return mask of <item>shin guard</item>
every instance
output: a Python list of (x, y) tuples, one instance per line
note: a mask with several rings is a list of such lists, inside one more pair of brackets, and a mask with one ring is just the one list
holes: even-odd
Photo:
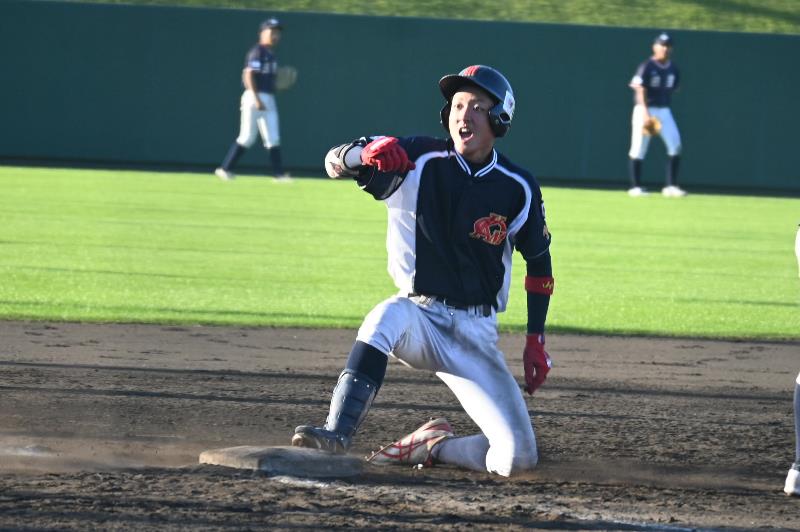
[(347, 449), (353, 436), (364, 419), (374, 399), (378, 388), (374, 382), (361, 373), (346, 369), (341, 373), (332, 397), (329, 414), (324, 428), (338, 436), (344, 448)]

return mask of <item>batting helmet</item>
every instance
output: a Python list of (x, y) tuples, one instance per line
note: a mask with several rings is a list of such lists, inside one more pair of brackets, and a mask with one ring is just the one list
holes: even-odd
[(447, 101), (440, 113), (442, 125), (449, 132), (448, 124), (451, 102), (453, 95), (466, 85), (475, 86), (485, 91), (495, 100), (495, 104), (489, 111), (490, 126), (496, 137), (503, 137), (510, 127), (515, 107), (515, 101), (512, 87), (506, 78), (498, 71), (491, 67), (483, 65), (475, 65), (464, 68), (458, 75), (447, 75), (441, 78), (439, 82), (440, 90)]
[(660, 44), (669, 47), (673, 46), (674, 42), (672, 37), (666, 32), (661, 32), (654, 40), (654, 44)]
[(263, 31), (267, 29), (272, 29), (276, 28), (282, 31), (283, 27), (278, 18), (272, 17), (265, 20), (261, 23), (259, 27), (259, 31)]

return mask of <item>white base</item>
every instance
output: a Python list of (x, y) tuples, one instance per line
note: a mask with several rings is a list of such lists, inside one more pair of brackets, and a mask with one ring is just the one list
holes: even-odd
[(357, 476), (363, 470), (364, 460), (353, 456), (345, 455), (337, 455), (317, 450), (298, 447), (284, 446), (263, 447), (255, 446), (239, 446), (205, 451), (199, 457), (200, 464), (216, 465), (240, 469), (258, 470), (274, 476), (281, 475), (316, 478), (337, 478)]

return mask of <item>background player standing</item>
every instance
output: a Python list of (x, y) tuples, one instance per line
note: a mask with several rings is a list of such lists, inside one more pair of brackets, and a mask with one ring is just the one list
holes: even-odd
[[(784, 488), (785, 493), (789, 495), (800, 496), (800, 375), (799, 373), (795, 383), (794, 398), (794, 414), (796, 451), (795, 460), (787, 475)], [(798, 262), (799, 274), (800, 272), (800, 226), (798, 229), (795, 239), (795, 251)]]
[(281, 155), (278, 111), (274, 94), (278, 65), (274, 50), (281, 38), (283, 27), (277, 18), (270, 18), (261, 23), (258, 43), (250, 49), (246, 57), (242, 78), (244, 89), (241, 100), (240, 134), (231, 146), (221, 166), (216, 169), (215, 174), (223, 180), (233, 179), (234, 175), (231, 170), (241, 156), (255, 141), (259, 132), (264, 146), (268, 150), (272, 165), (274, 177), (278, 180), (289, 180), (289, 176), (284, 172)]
[[(798, 374), (795, 384), (794, 395), (794, 414), (796, 450), (795, 461), (787, 474), (784, 487), (785, 493), (789, 495), (800, 496), (800, 374)], [(800, 260), (800, 251), (797, 258)]]
[[(677, 180), (681, 149), (681, 139), (677, 126), (670, 109), (671, 93), (679, 88), (680, 75), (677, 67), (671, 59), (673, 40), (667, 33), (661, 33), (656, 38), (652, 46), (653, 56), (639, 65), (629, 85), (634, 91), (634, 105), (632, 117), (632, 134), (629, 155), (629, 170), (631, 186), (628, 192), (632, 196), (641, 196), (647, 193), (641, 185), (642, 163), (647, 152), (652, 135), (656, 134), (661, 137), (666, 147), (669, 159), (666, 174), (666, 185), (662, 190), (663, 195), (670, 197), (686, 196), (686, 192), (678, 186)], [(650, 125), (650, 133), (645, 132), (645, 125)]]
[(498, 347), (497, 313), (505, 310), (511, 277), (511, 254), (516, 248), (527, 262), (526, 287), (528, 312), (527, 338), (523, 356), (527, 392), (532, 394), (544, 381), (551, 364), (544, 347), (544, 326), (553, 284), (548, 232), (540, 187), (530, 173), (493, 149), (496, 138), (504, 136), (511, 124), (515, 103), (513, 91), (505, 77), (493, 68), (478, 64), (442, 78), (438, 85), (446, 101), (440, 117), (450, 139), (423, 137), (367, 137), (335, 147), (326, 155), (325, 168), (332, 178), (353, 178), (363, 190), (386, 203), (388, 210), (387, 247), (390, 271), (399, 293), (377, 305), (365, 318), (334, 391), (325, 426), (298, 426), (291, 444), (345, 453), (384, 379), (389, 354), (410, 367), (434, 372), (451, 390), (482, 433), (458, 438), (445, 418), (431, 420), (406, 437), (375, 452), (367, 460), (377, 464), (431, 465), (445, 463), (506, 476), (535, 466), (538, 460), (537, 443), (525, 400)]

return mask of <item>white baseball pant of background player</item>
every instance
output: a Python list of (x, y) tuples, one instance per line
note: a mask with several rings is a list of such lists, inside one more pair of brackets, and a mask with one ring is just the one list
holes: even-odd
[[(679, 155), (681, 151), (681, 140), (678, 128), (669, 107), (650, 107), (649, 110), (650, 115), (657, 118), (661, 123), (661, 128), (660, 135), (666, 146), (667, 152), (669, 156)], [(644, 107), (640, 105), (636, 105), (633, 110), (632, 119), (632, 130), (631, 145), (629, 153), (629, 157), (633, 159), (644, 159), (649, 147), (651, 136), (644, 135), (643, 130), (645, 119)]]
[(527, 407), (519, 387), (507, 366), (503, 354), (496, 346), (498, 335), (495, 311), (488, 318), (467, 310), (453, 309), (438, 301), (423, 297), (412, 298), (397, 296), (381, 302), (368, 314), (358, 332), (357, 339), (374, 347), (413, 368), (433, 371), (453, 392), (466, 412), (479, 427), (483, 434), (445, 439), (436, 446), (436, 459), (441, 462), (479, 471), (487, 471), (510, 477), (514, 472), (533, 468), (538, 462), (537, 444)]
[[(792, 495), (800, 495), (800, 472), (795, 468), (800, 462), (796, 461), (792, 468), (788, 472), (784, 488), (785, 493)], [(796, 446), (800, 446), (800, 403), (798, 395), (798, 386), (800, 386), (800, 373), (796, 380), (794, 404), (794, 416), (795, 428)], [(798, 270), (800, 275), (800, 227), (798, 227), (795, 242), (795, 251), (798, 262)]]
[(264, 147), (268, 149), (280, 145), (279, 122), (277, 107), (274, 95), (262, 92), (257, 93), (264, 106), (264, 110), (258, 110), (255, 105), (255, 95), (251, 90), (245, 90), (241, 98), (241, 109), (240, 132), (236, 140), (239, 145), (248, 148), (252, 146), (259, 131), (262, 138)]
[(796, 235), (795, 246), (795, 250), (798, 262), (798, 270), (800, 275), (800, 227), (798, 227), (798, 230)]

